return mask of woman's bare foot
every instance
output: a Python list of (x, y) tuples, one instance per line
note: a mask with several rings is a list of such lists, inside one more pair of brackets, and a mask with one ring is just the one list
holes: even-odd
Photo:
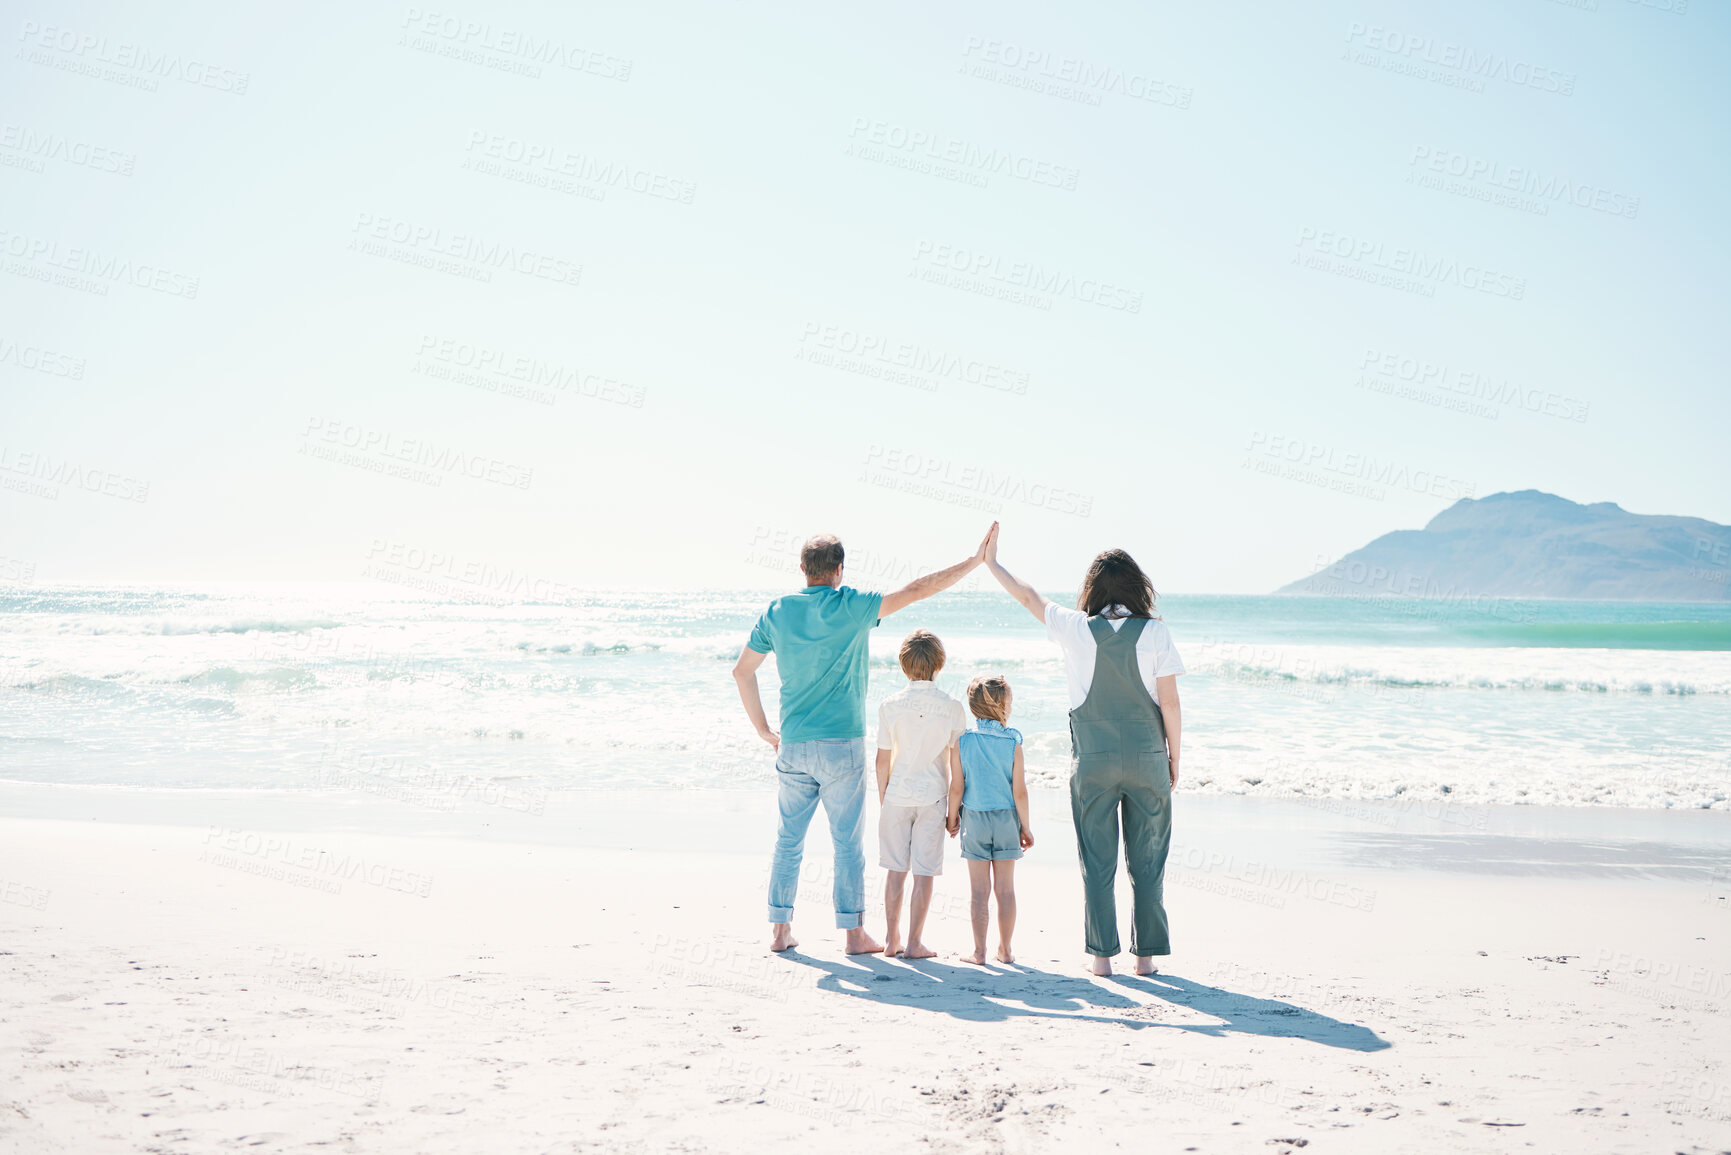
[(773, 924), (774, 934), (771, 947), (772, 951), (779, 953), (796, 947), (799, 942), (792, 936), (791, 924)]
[(984, 951), (978, 949), (966, 955), (960, 957), (960, 961), (975, 965), (985, 965)]
[(1111, 959), (1105, 956), (1093, 956), (1090, 968), (1092, 974), (1103, 977), (1110, 977), (1113, 973)]
[(1015, 960), (1008, 947), (1000, 946), (995, 955), (996, 959), (1001, 963), (1008, 964), (1013, 964)]
[(862, 928), (854, 928), (846, 931), (845, 953), (852, 955), (882, 953), (883, 947)]
[(893, 936), (888, 938), (883, 948), (883, 953), (885, 957), (893, 957), (903, 955), (903, 948), (898, 940)]
[(1152, 957), (1138, 956), (1135, 965), (1135, 974), (1139, 976), (1151, 976), (1158, 973), (1158, 969), (1155, 965)]
[(938, 953), (917, 940), (910, 940), (902, 956), (911, 959), (919, 959), (936, 957)]

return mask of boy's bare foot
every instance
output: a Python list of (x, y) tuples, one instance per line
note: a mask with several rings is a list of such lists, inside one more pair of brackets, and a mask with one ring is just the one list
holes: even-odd
[(880, 953), (885, 949), (862, 928), (854, 928), (846, 931), (845, 953), (852, 955)]
[(960, 961), (975, 965), (985, 965), (985, 959), (983, 950), (976, 950), (966, 955), (960, 957)]
[(792, 934), (791, 924), (773, 924), (774, 935), (772, 941), (771, 950), (779, 953), (796, 947), (798, 943)]
[(1008, 964), (1014, 964), (1014, 959), (1013, 955), (1007, 947), (1000, 946), (995, 955), (996, 959), (1001, 963)]
[(885, 957), (892, 957), (901, 955), (904, 952), (902, 946), (897, 938), (889, 936), (883, 948), (883, 953)]
[(936, 957), (937, 952), (919, 942), (911, 940), (903, 953), (903, 957), (911, 959), (920, 959)]
[(1139, 976), (1151, 976), (1158, 973), (1158, 969), (1155, 965), (1152, 957), (1139, 956), (1136, 961), (1135, 968), (1135, 974)]
[(1113, 973), (1111, 959), (1105, 956), (1093, 956), (1090, 968), (1092, 974), (1103, 977), (1110, 977)]

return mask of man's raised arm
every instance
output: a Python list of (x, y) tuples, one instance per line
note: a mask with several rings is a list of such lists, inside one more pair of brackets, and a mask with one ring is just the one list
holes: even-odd
[(884, 595), (879, 612), (879, 617), (886, 617), (902, 608), (929, 597), (950, 587), (984, 561), (989, 547), (995, 543), (999, 523), (994, 522), (975, 554), (970, 558), (947, 568), (915, 579), (900, 589)]

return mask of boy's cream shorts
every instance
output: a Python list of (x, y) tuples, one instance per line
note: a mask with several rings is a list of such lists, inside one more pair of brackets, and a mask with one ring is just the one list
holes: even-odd
[(929, 876), (942, 875), (945, 846), (947, 803), (941, 801), (919, 806), (886, 804), (881, 807), (879, 826), (880, 866), (887, 870)]

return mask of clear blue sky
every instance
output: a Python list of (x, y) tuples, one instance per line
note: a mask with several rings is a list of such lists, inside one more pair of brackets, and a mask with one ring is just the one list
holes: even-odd
[[(1504, 0), (1446, 5), (915, 5), (833, 13), (798, 4), (361, 6), (323, 2), (258, 13), (220, 4), (54, 4), (13, 19), (1, 74), (0, 555), (33, 565), (36, 580), (351, 579), (387, 541), (579, 583), (773, 586), (789, 539), (824, 528), (883, 563), (942, 564), (970, 550), (1001, 501), (1005, 559), (1039, 582), (1068, 587), (1097, 548), (1125, 545), (1172, 591), (1264, 592), (1389, 529), (1421, 525), (1459, 494), (1524, 488), (1731, 523), (1726, 301), (1730, 17), (1703, 0)], [(510, 367), (540, 362), (565, 381), (553, 405), (510, 395)], [(373, 437), (370, 468), (300, 450)], [(482, 475), (434, 468), (439, 485), (383, 472), (441, 457)], [(912, 384), (870, 373), (899, 361), (939, 366)], [(495, 359), (463, 380), (471, 345)]]

